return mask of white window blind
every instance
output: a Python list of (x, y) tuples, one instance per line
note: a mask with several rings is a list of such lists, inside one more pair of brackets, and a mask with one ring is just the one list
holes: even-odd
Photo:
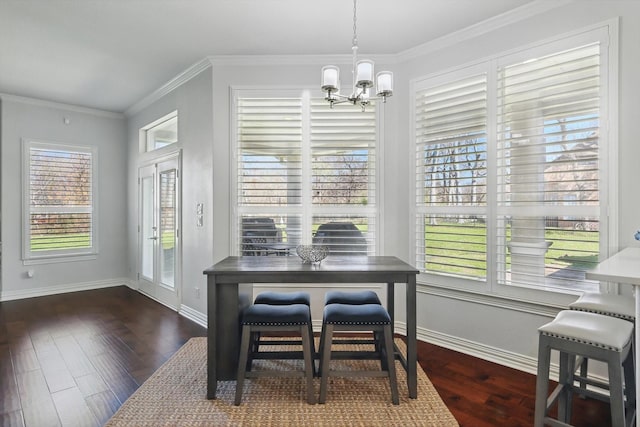
[(416, 175), (416, 225), (416, 265), (424, 271), (475, 278), (484, 278), (486, 273), (487, 133), (487, 78), (485, 74), (478, 74), (454, 81), (423, 88), (417, 91), (415, 97)]
[(77, 254), (95, 253), (94, 202), (94, 170), (95, 154), (91, 148), (75, 147), (30, 142), (25, 144), (25, 188), (27, 192), (25, 202), (24, 258), (28, 259)]
[(478, 278), (489, 288), (510, 295), (533, 296), (539, 290), (597, 290), (597, 283), (585, 279), (585, 271), (596, 265), (601, 251), (607, 247), (607, 194), (601, 189), (611, 171), (608, 162), (616, 153), (604, 156), (607, 135), (600, 126), (607, 121), (607, 106), (610, 101), (609, 77), (612, 67), (608, 53), (608, 30), (600, 28), (518, 51), (450, 72), (416, 81), (412, 83), (414, 128), (416, 155), (416, 267), (431, 275), (430, 280), (443, 285), (452, 284), (478, 289)]
[(498, 70), (498, 130), (497, 134), (498, 194), (498, 251), (506, 255), (499, 264), (498, 278), (505, 283), (532, 286), (565, 287), (584, 279), (584, 270), (594, 266), (598, 259), (600, 206), (599, 198), (600, 64), (600, 45), (595, 43), (504, 66)]
[(327, 245), (331, 253), (345, 255), (375, 252), (376, 202), (376, 145), (377, 141), (375, 105), (371, 105), (365, 113), (351, 105), (338, 105), (331, 109), (325, 101), (304, 96), (281, 97), (251, 96), (238, 91), (235, 100), (236, 107), (237, 159), (237, 223), (239, 242), (239, 252), (243, 255), (273, 255), (294, 254), (293, 247), (300, 243), (313, 243)]
[(241, 98), (237, 100), (238, 127), (238, 201), (241, 206), (274, 206), (297, 205), (301, 204), (302, 169), (301, 160), (302, 136), (302, 99), (270, 98)]

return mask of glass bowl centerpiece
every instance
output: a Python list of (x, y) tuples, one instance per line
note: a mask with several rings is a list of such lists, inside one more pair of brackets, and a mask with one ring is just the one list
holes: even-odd
[(328, 254), (328, 247), (320, 245), (305, 245), (301, 244), (296, 247), (296, 251), (297, 255), (301, 258), (304, 263), (319, 264)]

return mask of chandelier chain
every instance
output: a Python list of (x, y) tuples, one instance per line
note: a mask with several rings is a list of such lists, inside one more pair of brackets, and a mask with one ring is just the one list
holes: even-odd
[(353, 0), (353, 32), (352, 47), (357, 48), (358, 43), (357, 36), (357, 28), (356, 21), (357, 23), (356, 6), (356, 0)]

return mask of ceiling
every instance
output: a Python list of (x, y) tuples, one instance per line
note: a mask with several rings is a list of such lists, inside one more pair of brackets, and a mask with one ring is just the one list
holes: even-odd
[[(349, 54), (352, 35), (352, 1), (346, 0), (0, 0), (0, 93), (23, 96), (116, 112), (123, 112), (183, 71), (208, 56), (223, 55), (244, 55)], [(359, 48), (362, 54), (396, 54), (461, 30), (534, 1), (530, 0), (359, 0), (357, 16)]]

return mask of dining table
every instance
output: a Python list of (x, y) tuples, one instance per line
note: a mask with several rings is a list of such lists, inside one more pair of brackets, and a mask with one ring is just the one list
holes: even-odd
[[(640, 317), (640, 247), (628, 247), (601, 262), (593, 269), (586, 272), (586, 279), (627, 284), (634, 286), (635, 302), (635, 343), (640, 343), (640, 329), (638, 324)], [(640, 395), (640, 380), (636, 370), (635, 392), (636, 400), (636, 406), (637, 408)], [(640, 366), (640, 352), (634, 349), (635, 357), (635, 367)], [(636, 427), (640, 427), (640, 421), (636, 416)]]
[(386, 307), (394, 325), (396, 284), (405, 284), (406, 355), (396, 345), (394, 350), (395, 356), (407, 372), (407, 383), (409, 398), (417, 398), (417, 370), (416, 277), (419, 271), (409, 264), (394, 256), (329, 256), (318, 264), (304, 263), (300, 258), (291, 256), (230, 256), (203, 271), (207, 278), (207, 399), (216, 399), (217, 381), (236, 380), (241, 331), (240, 318), (243, 310), (253, 302), (253, 283), (296, 283), (303, 289), (306, 284), (386, 284)]

